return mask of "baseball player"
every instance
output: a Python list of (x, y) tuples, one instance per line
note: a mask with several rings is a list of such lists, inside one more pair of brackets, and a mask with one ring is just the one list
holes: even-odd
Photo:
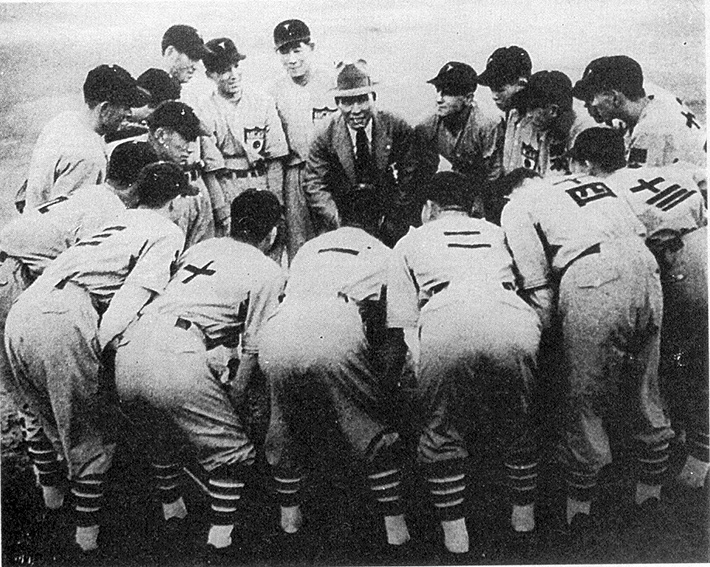
[[(429, 178), (438, 170), (450, 170), (463, 174), (474, 184), (483, 184), (497, 179), (501, 173), (504, 132), (500, 113), (486, 113), (474, 102), (474, 94), (478, 83), (475, 69), (464, 63), (450, 61), (442, 67), (436, 77), (426, 82), (436, 87), (436, 113), (428, 117), (415, 127), (414, 161), (417, 165), (416, 178), (419, 184), (426, 184)], [(485, 201), (482, 210), (487, 210)]]
[(598, 123), (610, 123), (615, 119), (624, 121), (626, 127), (627, 161), (631, 164), (654, 166), (669, 165), (678, 161), (687, 162), (704, 169), (706, 165), (706, 131), (695, 115), (677, 98), (673, 100), (663, 96), (646, 95), (643, 74), (640, 64), (629, 57), (620, 55), (596, 59), (588, 65), (582, 77), (575, 85), (573, 95), (584, 102), (590, 114)]
[(616, 130), (593, 128), (580, 135), (575, 146), (575, 159), (587, 161), (593, 174), (599, 176), (619, 197), (627, 200), (638, 217), (646, 227), (647, 243), (656, 256), (660, 267), (664, 299), (662, 335), (662, 361), (670, 367), (669, 381), (664, 392), (670, 404), (674, 425), (683, 425), (687, 430), (688, 457), (678, 479), (690, 487), (701, 487), (705, 481), (710, 465), (708, 394), (707, 303), (707, 212), (703, 197), (691, 176), (678, 165), (659, 167), (624, 168), (624, 142), (621, 133)]
[(104, 477), (110, 467), (115, 446), (110, 438), (107, 420), (109, 409), (100, 375), (102, 350), (123, 332), (141, 307), (154, 295), (161, 292), (169, 280), (171, 269), (184, 245), (184, 234), (166, 217), (173, 198), (188, 187), (177, 165), (160, 162), (145, 166), (137, 182), (138, 207), (133, 210), (127, 210), (103, 224), (102, 228), (62, 253), (18, 299), (10, 310), (5, 329), (5, 346), (15, 386), (40, 418), (45, 432), (55, 446), (60, 446), (66, 462), (75, 500), (76, 542), (83, 552), (97, 551)]
[[(13, 302), (64, 250), (97, 231), (109, 220), (121, 214), (128, 207), (135, 206), (135, 184), (141, 168), (158, 159), (148, 144), (128, 142), (118, 148), (109, 164), (106, 182), (102, 185), (83, 186), (67, 196), (62, 195), (34, 209), (29, 209), (20, 217), (10, 222), (0, 233), (0, 280), (6, 282), (0, 289), (0, 339), (4, 336), (5, 322)], [(23, 432), (43, 496), (45, 506), (50, 509), (59, 509), (64, 501), (62, 465), (59, 461), (37, 418), (12, 383), (11, 372), (4, 348), (0, 352), (0, 377), (4, 388), (10, 392), (24, 420)]]
[(339, 110), (318, 132), (311, 145), (305, 172), (306, 191), (309, 208), (320, 232), (340, 227), (336, 201), (340, 194), (356, 191), (376, 189), (380, 197), (377, 208), (383, 220), (377, 236), (391, 247), (409, 226), (406, 210), (407, 188), (411, 182), (414, 169), (411, 157), (413, 134), (411, 127), (395, 114), (375, 108), (376, 90), (365, 61), (361, 59), (355, 62), (341, 62), (338, 66), (337, 86), (332, 92)]
[(271, 89), (289, 146), (290, 152), (284, 167), (284, 202), (286, 214), (287, 246), (288, 257), (292, 260), (299, 248), (313, 236), (313, 228), (303, 186), (303, 176), (309, 148), (317, 126), (337, 110), (330, 92), (334, 85), (334, 76), (311, 62), (315, 48), (308, 25), (299, 20), (286, 20), (276, 26), (273, 34), (275, 48), (287, 75), (279, 79)]
[[(231, 237), (207, 240), (185, 251), (178, 263), (177, 270), (162, 294), (146, 307), (118, 345), (116, 357), (116, 382), (119, 395), (131, 417), (144, 423), (151, 433), (150, 448), (157, 453), (169, 453), (178, 433), (197, 449), (198, 458), (207, 471), (211, 502), (210, 527), (207, 544), (210, 551), (230, 547), (240, 497), (255, 457), (255, 448), (239, 415), (246, 388), (260, 365), (259, 337), (263, 323), (276, 308), (285, 283), (280, 267), (263, 254), (273, 245), (282, 210), (275, 196), (268, 191), (246, 190), (232, 202)], [(220, 380), (223, 368), (213, 364), (210, 351), (221, 345), (234, 346), (241, 338), (242, 357), (233, 384), (222, 384)]]
[(563, 368), (566, 385), (563, 436), (563, 460), (566, 468), (567, 498), (566, 518), (572, 534), (581, 545), (589, 533), (594, 533), (595, 519), (589, 514), (601, 468), (612, 461), (608, 430), (610, 423), (620, 424), (618, 432), (634, 440), (638, 469), (635, 502), (647, 510), (660, 500), (661, 481), (667, 465), (669, 442), (673, 435), (659, 392), (658, 369), (662, 300), (658, 266), (642, 240), (645, 230), (627, 203), (600, 178), (589, 175), (585, 161), (577, 161), (576, 147), (591, 139), (582, 133), (572, 150), (572, 174), (557, 180), (531, 180), (512, 195), (502, 214), (502, 224), (519, 273), (522, 290), (537, 308), (545, 327), (549, 327), (555, 302), (557, 318), (561, 321)]
[(395, 400), (392, 393), (406, 354), (406, 345), (399, 330), (387, 332), (384, 326), (384, 291), (387, 266), (391, 250), (371, 234), (378, 230), (377, 195), (373, 190), (338, 195), (337, 202), (342, 227), (322, 234), (303, 245), (292, 262), (284, 301), (261, 334), (260, 361), (271, 386), (271, 417), (266, 443), (267, 458), (273, 469), (277, 496), (281, 509), (281, 526), (285, 533), (296, 533), (301, 525), (300, 492), (305, 476), (305, 458), (308, 451), (319, 451), (313, 444), (314, 433), (306, 425), (331, 420), (353, 454), (363, 462), (368, 485), (378, 510), (383, 515), (388, 545), (400, 547), (410, 540), (401, 495), (401, 470), (402, 448), (399, 434), (387, 417)]
[(573, 107), (572, 86), (570, 79), (564, 74), (558, 71), (540, 71), (531, 76), (525, 89), (520, 93), (517, 111), (524, 117), (519, 120), (508, 120), (506, 130), (503, 154), (503, 169), (507, 173), (521, 166), (533, 170), (542, 176), (553, 175), (562, 175), (569, 173), (567, 160), (565, 154), (572, 146), (577, 135), (583, 130), (595, 125), (588, 115), (578, 113)]
[(511, 524), (516, 533), (534, 530), (534, 496), (537, 477), (537, 456), (529, 422), (530, 403), (533, 386), (532, 378), (540, 335), (540, 322), (534, 310), (516, 294), (512, 259), (506, 247), (502, 229), (486, 221), (469, 216), (474, 193), (464, 177), (452, 172), (440, 172), (431, 179), (422, 213), (423, 226), (412, 230), (396, 244), (388, 275), (387, 302), (387, 324), (389, 328), (417, 329), (420, 343), (419, 382), (422, 412), (419, 418), (421, 430), (417, 455), (444, 532), (444, 545), (452, 553), (466, 553), (470, 545), (464, 514), (464, 500), (468, 436), (482, 425), (487, 410), (501, 419), (501, 428), (511, 440), (506, 449), (504, 459), (513, 498)]
[(510, 113), (515, 109), (519, 93), (524, 90), (531, 75), (532, 62), (527, 50), (514, 45), (509, 47), (502, 47), (495, 50), (488, 59), (485, 70), (478, 78), (478, 84), (489, 87), (494, 101), (497, 107), (506, 114), (506, 123), (510, 117)]
[(164, 70), (171, 76), (178, 87), (189, 82), (195, 72), (200, 61), (206, 53), (204, 42), (195, 28), (187, 25), (177, 24), (167, 29), (162, 38), (161, 46)]
[[(203, 60), (208, 77), (214, 82), (215, 88), (209, 97), (203, 99), (195, 109), (209, 135), (201, 137), (201, 151), (207, 173), (215, 173), (220, 180), (224, 193), (222, 204), (213, 201), (216, 228), (227, 233), (231, 201), (248, 187), (270, 190), (283, 203), (283, 179), (282, 158), (288, 154), (288, 145), (273, 100), (258, 91), (245, 87), (239, 63), (247, 57), (239, 52), (233, 41), (227, 38), (216, 38), (207, 43), (208, 53)], [(272, 251), (272, 257), (280, 259), (280, 255)]]
[(27, 180), (16, 196), (16, 207), (21, 211), (26, 206), (33, 208), (61, 194), (67, 195), (83, 185), (104, 183), (108, 159), (103, 136), (118, 129), (123, 120), (130, 115), (131, 108), (145, 105), (146, 95), (137, 88), (135, 80), (126, 70), (116, 65), (100, 65), (88, 73), (83, 86), (84, 106), (79, 112), (65, 112), (57, 116), (44, 127), (33, 149)]

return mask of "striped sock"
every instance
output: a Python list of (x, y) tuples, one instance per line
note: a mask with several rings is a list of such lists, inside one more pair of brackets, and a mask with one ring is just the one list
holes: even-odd
[(566, 473), (567, 490), (569, 499), (579, 502), (591, 502), (596, 495), (598, 484), (598, 474), (593, 471), (568, 470)]
[(710, 463), (710, 436), (706, 432), (690, 429), (688, 432), (687, 443), (689, 447), (690, 455), (699, 461), (706, 463)]
[(34, 466), (38, 483), (44, 487), (59, 487), (63, 478), (61, 462), (58, 459), (54, 448), (48, 438), (42, 433), (28, 440), (28, 453)]
[(640, 445), (637, 452), (638, 479), (640, 483), (652, 486), (660, 486), (663, 482), (668, 466), (670, 446), (668, 441), (663, 441), (653, 445)]
[(104, 481), (104, 474), (93, 474), (72, 480), (72, 491), (75, 501), (75, 507), (76, 523), (79, 528), (90, 528), (97, 527), (100, 523), (100, 514), (102, 509), (104, 497), (103, 489)]
[(376, 507), (382, 516), (397, 516), (403, 514), (403, 508), (401, 494), (401, 490), (402, 474), (401, 469), (392, 467), (385, 467), (382, 471), (371, 471), (367, 476), (367, 480), (370, 491), (376, 503)]
[(275, 488), (276, 497), (278, 502), (281, 507), (292, 507), (300, 504), (300, 490), (302, 489), (304, 478), (302, 474), (292, 471), (278, 470), (273, 473), (273, 477)]
[(186, 517), (187, 511), (184, 501), (180, 493), (180, 488), (182, 472), (181, 467), (175, 462), (153, 462), (151, 464), (156, 488), (165, 520), (175, 517), (182, 519)]
[(224, 465), (210, 473), (208, 482), (211, 504), (211, 527), (207, 542), (218, 548), (225, 547), (231, 544), (231, 532), (237, 517), (238, 506), (245, 484), (244, 479), (247, 473), (242, 465)]
[(464, 518), (464, 507), (466, 483), (463, 459), (456, 459), (430, 465), (425, 475), (430, 495), (440, 521), (451, 521)]

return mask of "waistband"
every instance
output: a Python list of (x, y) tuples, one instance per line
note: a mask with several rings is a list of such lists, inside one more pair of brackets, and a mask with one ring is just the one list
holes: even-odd
[(88, 294), (93, 307), (99, 315), (103, 315), (107, 309), (110, 303), (110, 300), (101, 298), (92, 293), (86, 288), (71, 280), (71, 276), (69, 276), (64, 278), (55, 284), (54, 288), (61, 290), (64, 290), (68, 285), (79, 289)]
[[(447, 289), (451, 282), (443, 282), (438, 284), (430, 289), (430, 292), (432, 297), (437, 294)], [(516, 285), (512, 282), (500, 282), (500, 286), (507, 291), (516, 291)]]
[(230, 177), (236, 178), (259, 177), (265, 175), (267, 171), (267, 166), (262, 162), (253, 167), (246, 169), (225, 169), (223, 175)]

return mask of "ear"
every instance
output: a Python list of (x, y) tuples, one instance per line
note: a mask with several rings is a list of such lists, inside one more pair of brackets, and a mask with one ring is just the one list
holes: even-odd
[(176, 51), (175, 47), (173, 45), (169, 45), (166, 49), (164, 53), (164, 56), (168, 58), (172, 58), (174, 55)]
[(273, 246), (276, 240), (278, 233), (278, 225), (277, 225), (271, 228), (271, 230), (267, 236), (268, 240), (268, 244), (267, 249), (268, 250)]
[(465, 95), (465, 100), (467, 104), (472, 104), (474, 99), (475, 92), (473, 90)]
[(528, 84), (528, 79), (524, 77), (519, 77), (517, 81), (516, 82), (517, 86), (524, 87), (526, 87)]
[(621, 92), (617, 90), (612, 90), (610, 94), (611, 94), (612, 98), (612, 102), (615, 108), (618, 108), (622, 106), (623, 102), (622, 98), (623, 96)]
[(547, 107), (549, 111), (549, 112), (552, 117), (558, 117), (560, 113), (560, 109), (558, 105), (556, 104), (551, 104)]

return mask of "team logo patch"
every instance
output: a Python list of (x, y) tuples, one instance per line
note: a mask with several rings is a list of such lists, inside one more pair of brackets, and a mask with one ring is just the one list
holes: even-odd
[(312, 118), (313, 124), (328, 117), (332, 114), (336, 112), (336, 110), (328, 107), (317, 108), (313, 107), (312, 110)]
[(536, 168), (539, 154), (539, 150), (535, 148), (531, 145), (526, 143), (522, 143), (521, 149), (521, 153), (523, 157), (523, 166), (528, 169), (533, 170)]
[(266, 128), (255, 127), (253, 128), (244, 128), (244, 141), (247, 146), (259, 153), (263, 152), (265, 144), (265, 138)]
[(647, 159), (647, 149), (639, 148), (631, 148), (629, 154), (628, 163), (629, 161), (629, 166), (637, 166), (646, 163)]

